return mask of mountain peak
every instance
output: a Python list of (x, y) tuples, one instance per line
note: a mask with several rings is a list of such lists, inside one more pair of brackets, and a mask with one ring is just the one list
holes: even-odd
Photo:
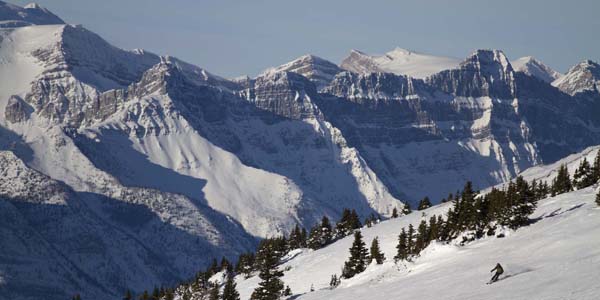
[(34, 25), (41, 25), (64, 24), (65, 22), (48, 10), (35, 3), (31, 3), (23, 7), (0, 1), (0, 28), (5, 27), (20, 27)]
[(526, 56), (510, 62), (512, 66), (515, 71), (521, 72), (533, 77), (537, 78), (545, 82), (550, 83), (562, 76), (562, 74), (554, 70), (532, 56)]
[(342, 71), (340, 68), (332, 62), (311, 54), (307, 54), (277, 67), (266, 70), (263, 74), (283, 72), (282, 71), (295, 73), (304, 76), (314, 83), (318, 89), (321, 89), (328, 85), (333, 79), (335, 75)]
[(471, 54), (463, 64), (469, 64), (474, 62), (478, 63), (481, 69), (486, 66), (490, 66), (496, 64), (502, 67), (503, 71), (512, 71), (512, 67), (508, 59), (502, 50), (492, 49), (478, 49)]
[(573, 95), (581, 92), (590, 91), (597, 91), (600, 84), (600, 65), (592, 60), (585, 60), (570, 68), (568, 72), (562, 77), (551, 83), (553, 85), (566, 93)]
[(28, 9), (43, 9), (38, 3), (32, 2), (34, 3), (30, 3), (24, 6), (23, 8)]
[(423, 78), (444, 70), (454, 68), (459, 65), (460, 60), (454, 58), (435, 56), (416, 52), (403, 48), (397, 47), (383, 55), (378, 56), (374, 55), (369, 55), (357, 50), (351, 50), (350, 55), (342, 61), (341, 68), (356, 73), (369, 73), (382, 72), (393, 73), (399, 75), (405, 75), (417, 78)]

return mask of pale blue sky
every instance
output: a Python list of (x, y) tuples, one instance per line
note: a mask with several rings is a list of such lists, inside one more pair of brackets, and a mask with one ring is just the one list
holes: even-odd
[[(500, 48), (512, 59), (527, 55), (533, 55), (559, 71), (564, 72), (572, 65), (584, 59), (600, 60), (600, 0), (495, 0), (417, 0), (413, 1), (355, 0), (334, 1), (320, 0), (287, 1), (283, 0), (230, 1), (226, 0), (205, 1), (201, 0), (36, 0), (69, 23), (82, 24), (115, 45), (126, 49), (143, 48), (156, 53), (172, 55), (205, 68), (214, 73), (229, 77), (245, 74), (254, 75), (268, 67), (281, 64), (308, 52), (339, 63), (352, 48), (371, 53), (384, 53), (397, 46), (420, 52), (463, 58), (476, 48)], [(23, 5), (31, 1), (6, 0), (13, 3)]]

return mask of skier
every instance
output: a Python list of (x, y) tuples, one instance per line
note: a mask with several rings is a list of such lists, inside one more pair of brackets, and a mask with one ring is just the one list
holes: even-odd
[(490, 281), (490, 283), (492, 283), (498, 280), (498, 278), (504, 271), (502, 266), (498, 263), (497, 264), (494, 269), (493, 269), (489, 272), (493, 272), (496, 271), (496, 272)]

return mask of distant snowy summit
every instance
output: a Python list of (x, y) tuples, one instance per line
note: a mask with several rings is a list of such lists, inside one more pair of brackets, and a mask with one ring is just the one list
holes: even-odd
[(461, 59), (419, 53), (400, 48), (397, 48), (383, 55), (370, 55), (357, 50), (351, 50), (350, 55), (341, 62), (341, 68), (356, 73), (365, 73), (382, 72), (393, 73), (399, 75), (407, 75), (416, 78), (424, 78), (444, 70), (456, 68), (460, 63)]
[(550, 83), (562, 77), (562, 74), (554, 70), (535, 58), (531, 56), (526, 56), (513, 61), (511, 63), (515, 71), (518, 71), (537, 78), (543, 81)]
[(597, 63), (590, 60), (586, 60), (574, 66), (562, 77), (552, 82), (552, 85), (558, 88), (568, 94), (573, 95), (584, 92), (600, 92), (600, 64)]
[(60, 18), (36, 3), (32, 3), (22, 7), (0, 1), (0, 28), (8, 28), (25, 26), (36, 25), (64, 24), (65, 22)]

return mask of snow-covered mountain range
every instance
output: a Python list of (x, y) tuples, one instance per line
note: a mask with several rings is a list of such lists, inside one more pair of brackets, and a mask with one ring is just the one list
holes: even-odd
[(140, 290), (190, 277), (214, 256), (232, 256), (254, 248), (258, 238), (289, 231), (297, 223), (309, 228), (324, 215), (336, 220), (344, 207), (356, 209), (362, 217), (372, 213), (389, 216), (394, 209), (428, 195), (436, 202), (471, 179), (479, 189), (504, 182), (527, 168), (546, 162), (551, 163), (569, 154), (600, 143), (600, 94), (595, 86), (600, 77), (589, 61), (550, 84), (528, 63), (518, 73), (501, 50), (476, 50), (463, 61), (429, 56), (398, 49), (383, 57), (367, 56), (344, 60), (341, 66), (309, 54), (256, 76), (229, 80), (177, 59), (140, 50), (126, 51), (113, 46), (81, 26), (68, 25), (47, 10), (34, 4), (22, 7), (0, 2), (0, 179), (1, 231), (0, 292), (15, 300), (48, 295), (48, 299), (62, 299), (82, 290), (93, 299), (114, 299), (125, 287)]

